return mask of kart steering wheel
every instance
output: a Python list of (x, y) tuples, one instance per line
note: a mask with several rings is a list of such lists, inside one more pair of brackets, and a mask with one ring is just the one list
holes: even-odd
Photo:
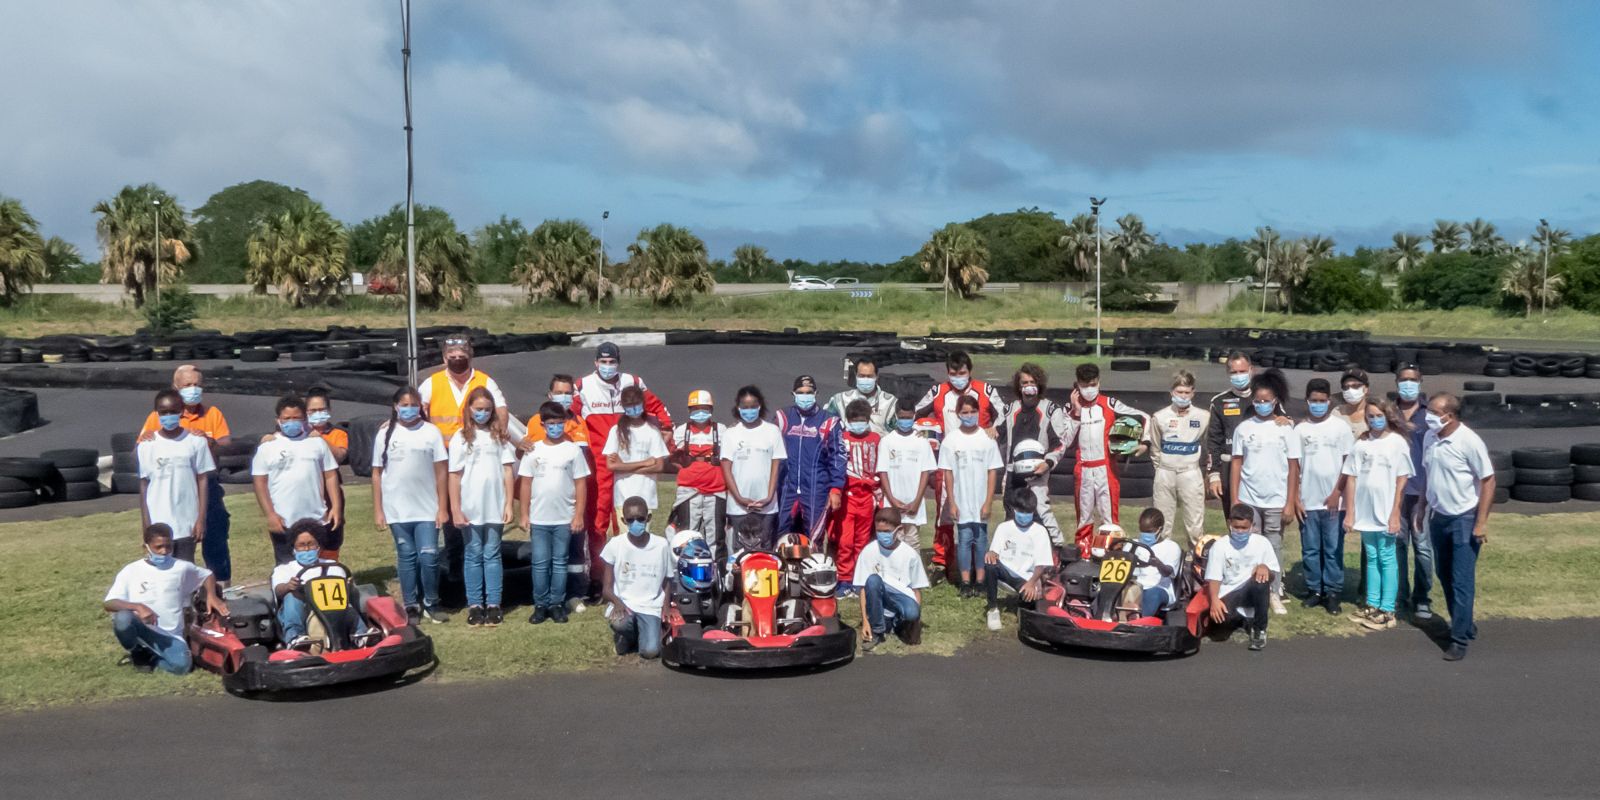
[[(1139, 541), (1124, 538), (1121, 543), (1121, 552), (1131, 556), (1136, 559), (1138, 567), (1150, 567), (1158, 560), (1152, 548)], [(1148, 557), (1139, 554), (1140, 549), (1148, 553)]]

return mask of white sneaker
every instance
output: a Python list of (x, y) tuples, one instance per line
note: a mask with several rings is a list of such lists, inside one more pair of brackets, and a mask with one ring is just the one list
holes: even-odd
[(584, 612), (587, 607), (581, 598), (572, 598), (567, 602), (569, 613), (576, 614)]
[(1276, 595), (1270, 595), (1270, 605), (1273, 613), (1277, 615), (1285, 615), (1289, 612), (1283, 603), (1281, 598)]
[(993, 631), (997, 631), (1001, 630), (1001, 617), (999, 608), (991, 608), (987, 610), (986, 617), (988, 630)]

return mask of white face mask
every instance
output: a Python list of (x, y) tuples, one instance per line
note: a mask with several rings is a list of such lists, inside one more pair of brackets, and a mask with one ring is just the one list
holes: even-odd
[(1441, 430), (1444, 425), (1442, 418), (1430, 411), (1425, 413), (1425, 422), (1428, 429), (1433, 432), (1437, 432)]
[(1097, 399), (1099, 392), (1099, 386), (1089, 386), (1085, 387), (1079, 387), (1079, 393), (1083, 400), (1091, 402)]
[(1358, 387), (1345, 388), (1342, 393), (1343, 398), (1347, 404), (1354, 405), (1359, 403), (1366, 397), (1367, 391), (1365, 387)]

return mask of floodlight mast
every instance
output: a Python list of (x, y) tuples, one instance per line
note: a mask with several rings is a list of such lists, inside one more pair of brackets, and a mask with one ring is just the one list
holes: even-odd
[(1090, 196), (1091, 214), (1094, 224), (1096, 244), (1095, 268), (1096, 282), (1096, 297), (1095, 301), (1096, 319), (1095, 353), (1097, 359), (1101, 357), (1102, 320), (1101, 301), (1101, 294), (1102, 290), (1100, 208), (1109, 198), (1097, 198)]
[(418, 379), (418, 359), (414, 195), (413, 139), (411, 95), (410, 46), (410, 0), (401, 0), (403, 93), (404, 97), (404, 127), (406, 139), (406, 242), (407, 282), (407, 346), (406, 359), (408, 386), (416, 387)]

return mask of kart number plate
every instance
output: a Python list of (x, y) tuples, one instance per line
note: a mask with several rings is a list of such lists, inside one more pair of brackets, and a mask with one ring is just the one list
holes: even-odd
[(744, 577), (744, 591), (751, 598), (764, 598), (776, 596), (779, 588), (779, 576), (777, 570), (765, 569), (758, 569), (746, 573)]
[(1103, 561), (1100, 568), (1098, 580), (1103, 583), (1123, 583), (1128, 580), (1132, 567), (1132, 563), (1129, 559), (1114, 558)]
[(309, 584), (310, 594), (313, 604), (322, 611), (345, 611), (348, 607), (347, 584), (344, 578), (329, 578), (312, 579)]

